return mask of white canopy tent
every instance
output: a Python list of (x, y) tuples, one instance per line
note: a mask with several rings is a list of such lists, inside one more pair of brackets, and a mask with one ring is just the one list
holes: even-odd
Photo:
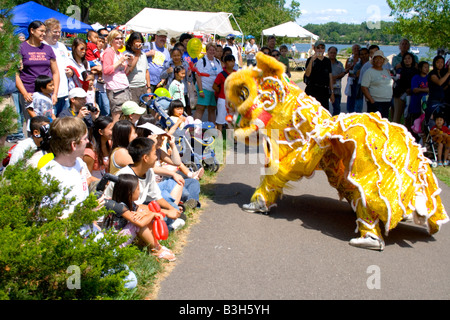
[[(231, 34), (238, 35), (243, 33), (239, 26), (232, 13), (218, 12), (208, 12), (188, 11), (145, 8), (129, 21), (125, 25), (127, 29), (131, 29), (134, 31), (146, 33), (155, 33), (161, 29), (167, 31), (170, 37), (175, 37), (185, 33), (201, 32), (203, 33), (224, 36)], [(240, 31), (234, 30), (231, 24), (230, 18), (233, 18)]]
[(296, 23), (291, 21), (263, 30), (262, 32), (261, 43), (262, 46), (263, 40), (263, 36), (275, 35), (280, 37), (301, 38), (310, 38), (312, 43), (313, 40), (316, 40), (320, 37), (316, 35), (305, 29)]

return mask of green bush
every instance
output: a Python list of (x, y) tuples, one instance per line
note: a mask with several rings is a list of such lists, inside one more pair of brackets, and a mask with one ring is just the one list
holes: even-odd
[(79, 232), (80, 228), (106, 214), (106, 209), (92, 210), (97, 207), (96, 197), (92, 194), (81, 204), (77, 206), (68, 219), (60, 219), (61, 213), (69, 204), (62, 201), (51, 206), (41, 205), (46, 197), (52, 199), (61, 191), (57, 180), (51, 180), (49, 184), (44, 183), (37, 169), (25, 166), (24, 161), (6, 168), (0, 182), (0, 299), (35, 299), (39, 300), (48, 299), (115, 299), (125, 293), (123, 278), (129, 273), (123, 266), (132, 264), (140, 250), (136, 246), (118, 247), (126, 239), (113, 232), (106, 232), (101, 240), (94, 241), (94, 234), (84, 239)]

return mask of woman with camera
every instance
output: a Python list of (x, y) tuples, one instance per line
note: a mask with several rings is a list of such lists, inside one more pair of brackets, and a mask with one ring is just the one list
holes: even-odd
[(125, 54), (128, 54), (132, 57), (128, 60), (129, 62), (128, 76), (130, 91), (131, 91), (132, 99), (130, 99), (140, 105), (140, 96), (147, 93), (151, 93), (150, 80), (150, 75), (148, 69), (148, 63), (146, 54), (142, 51), (144, 40), (143, 36), (138, 32), (132, 32), (129, 37), (126, 44), (126, 50)]
[(103, 78), (104, 78), (107, 95), (110, 102), (111, 118), (112, 116), (114, 124), (119, 120), (122, 112), (122, 104), (127, 101), (132, 100), (131, 92), (129, 86), (129, 81), (127, 75), (129, 71), (129, 66), (131, 59), (131, 54), (126, 54), (121, 52), (124, 45), (124, 35), (118, 30), (114, 29), (108, 34), (107, 41), (110, 46), (104, 51), (102, 63), (103, 69)]

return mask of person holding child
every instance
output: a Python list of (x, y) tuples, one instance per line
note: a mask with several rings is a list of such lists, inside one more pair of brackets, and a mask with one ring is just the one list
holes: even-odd
[(89, 65), (91, 69), (95, 67), (95, 71), (98, 75), (98, 77), (97, 81), (101, 83), (104, 82), (102, 78), (101, 68), (100, 55), (100, 51), (98, 48), (98, 41), (99, 37), (97, 32), (93, 30), (89, 30), (87, 34), (87, 39), (85, 59), (87, 60)]

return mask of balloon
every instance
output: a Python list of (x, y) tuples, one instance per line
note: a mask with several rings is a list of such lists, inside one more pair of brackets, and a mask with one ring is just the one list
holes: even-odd
[(190, 62), (189, 60), (189, 69), (194, 72), (195, 72), (200, 76), (209, 77), (210, 75), (211, 74), (205, 73), (200, 73), (191, 60)]
[(37, 168), (40, 169), (45, 166), (48, 162), (54, 159), (54, 154), (52, 153), (48, 153), (44, 155), (43, 155), (38, 162)]
[(124, 45), (122, 47), (117, 50), (122, 53), (125, 52), (126, 48)]
[(202, 43), (200, 39), (194, 37), (189, 40), (187, 46), (187, 51), (190, 57), (193, 58), (197, 58), (201, 52), (202, 50)]
[(204, 58), (203, 57), (206, 53), (206, 46), (204, 43), (202, 46), (201, 52), (198, 56), (198, 59)]
[(158, 96), (159, 97), (166, 97), (171, 98), (171, 96), (169, 92), (166, 88), (159, 88), (155, 90), (154, 94)]
[[(168, 237), (168, 228), (166, 222), (159, 217), (161, 216), (156, 216), (154, 220), (153, 221), (152, 228), (153, 234), (157, 240), (166, 240)], [(148, 207), (150, 211), (159, 213), (163, 214), (159, 205), (156, 201), (153, 201), (148, 204)]]

